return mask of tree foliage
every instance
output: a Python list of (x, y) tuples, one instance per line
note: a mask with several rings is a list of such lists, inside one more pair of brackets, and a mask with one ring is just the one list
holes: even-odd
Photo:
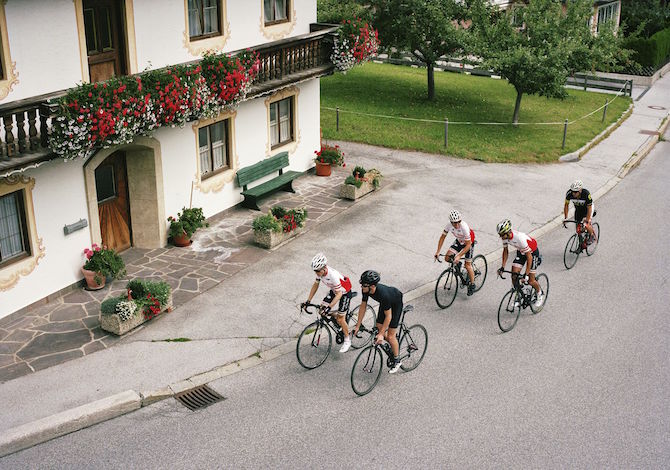
[(317, 21), (321, 23), (329, 23), (338, 24), (346, 20), (351, 20), (359, 18), (369, 23), (372, 21), (372, 14), (371, 9), (360, 1), (356, 0), (317, 0)]
[[(597, 35), (592, 34), (589, 20), (593, 11), (593, 0), (574, 0), (564, 3), (558, 0), (534, 0), (523, 6), (517, 5), (513, 11), (499, 11), (485, 0), (470, 0), (473, 22), (471, 31), (476, 39), (476, 51), (483, 61), (483, 65), (498, 72), (514, 86), (517, 93), (513, 122), (518, 123), (522, 94), (535, 94), (548, 97), (563, 98), (567, 95), (565, 85), (568, 77), (577, 71), (600, 70), (610, 70), (619, 58), (626, 58), (629, 53), (621, 50), (621, 42), (610, 25), (603, 25)], [(514, 25), (510, 17), (511, 13), (515, 15)]]
[(655, 33), (667, 27), (670, 23), (670, 6), (666, 0), (622, 0), (621, 11), (621, 22), (624, 36), (628, 36), (639, 30), (640, 37), (649, 38)]
[(368, 3), (374, 12), (373, 25), (379, 32), (380, 40), (384, 45), (411, 52), (418, 60), (426, 65), (428, 78), (428, 97), (431, 101), (435, 97), (434, 80), (434, 64), (442, 56), (449, 56), (461, 53), (465, 50), (467, 37), (465, 30), (458, 23), (465, 18), (465, 9), (463, 3), (457, 0), (370, 0)]

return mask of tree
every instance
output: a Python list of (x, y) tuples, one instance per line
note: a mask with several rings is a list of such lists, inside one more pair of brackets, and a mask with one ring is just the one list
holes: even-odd
[[(526, 4), (514, 6), (514, 11), (500, 11), (488, 4), (487, 0), (470, 0), (473, 17), (472, 33), (476, 39), (476, 51), (483, 61), (483, 65), (496, 71), (514, 87), (517, 93), (512, 123), (518, 123), (521, 102), (523, 94), (535, 94), (548, 97), (564, 98), (568, 95), (565, 86), (568, 77), (577, 71), (608, 70), (620, 59), (626, 59), (631, 53), (621, 48), (622, 42), (611, 25), (602, 25), (597, 35), (592, 34), (589, 19), (593, 12), (593, 0), (573, 0), (564, 3), (559, 0), (533, 0)], [(515, 20), (513, 25), (510, 17), (513, 13)]]
[(433, 100), (435, 96), (434, 73), (435, 62), (442, 56), (450, 56), (465, 50), (466, 33), (459, 23), (464, 17), (465, 13), (464, 5), (458, 0), (370, 0), (369, 3), (374, 13), (373, 23), (375, 28), (379, 31), (380, 41), (385, 45), (408, 51), (427, 67), (428, 99)]
[(362, 4), (357, 0), (317, 0), (317, 21), (321, 23), (329, 23), (338, 24), (345, 20), (351, 20), (359, 18), (369, 23), (372, 21), (372, 14), (370, 8)]
[(621, 11), (621, 21), (624, 35), (627, 36), (635, 32), (640, 28), (640, 37), (648, 38), (656, 32), (666, 27), (670, 22), (670, 6), (666, 0), (622, 0)]

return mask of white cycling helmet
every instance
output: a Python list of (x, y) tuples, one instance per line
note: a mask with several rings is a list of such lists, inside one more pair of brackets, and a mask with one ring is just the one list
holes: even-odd
[(576, 180), (571, 184), (570, 189), (572, 191), (579, 191), (581, 190), (583, 186), (583, 183), (580, 179)]
[(323, 253), (317, 253), (313, 258), (311, 262), (312, 270), (317, 271), (323, 269), (327, 264), (327, 259)]
[(450, 221), (454, 223), (459, 222), (463, 219), (462, 218), (460, 212), (456, 210), (452, 210), (449, 215), (449, 217)]

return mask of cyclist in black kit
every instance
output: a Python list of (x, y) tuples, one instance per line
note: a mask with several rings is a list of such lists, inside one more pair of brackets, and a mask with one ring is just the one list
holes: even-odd
[(390, 374), (396, 373), (400, 369), (401, 363), (398, 359), (399, 347), (396, 334), (403, 308), (403, 295), (401, 291), (394, 287), (379, 284), (380, 276), (376, 271), (368, 270), (361, 275), (360, 281), (362, 293), (362, 301), (359, 310), (359, 316), (353, 334), (357, 333), (366, 311), (368, 298), (371, 297), (379, 303), (378, 313), (376, 321), (376, 325), (378, 332), (375, 340), (378, 345), (385, 339), (390, 345), (393, 353), (394, 365), (389, 371)]
[[(577, 222), (584, 222), (586, 228), (589, 234), (589, 243), (595, 242), (595, 236), (591, 222), (592, 217), (595, 213), (592, 197), (587, 189), (583, 188), (583, 184), (581, 180), (576, 180), (571, 185), (568, 191), (567, 190), (564, 207), (564, 219), (567, 220), (570, 200), (573, 202), (575, 209), (574, 220)], [(563, 224), (565, 228), (565, 221)]]

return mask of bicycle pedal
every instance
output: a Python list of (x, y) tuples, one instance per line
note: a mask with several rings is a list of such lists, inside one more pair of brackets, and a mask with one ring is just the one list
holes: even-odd
[(408, 346), (408, 351), (417, 351), (418, 349), (418, 347), (414, 344), (413, 343)]

